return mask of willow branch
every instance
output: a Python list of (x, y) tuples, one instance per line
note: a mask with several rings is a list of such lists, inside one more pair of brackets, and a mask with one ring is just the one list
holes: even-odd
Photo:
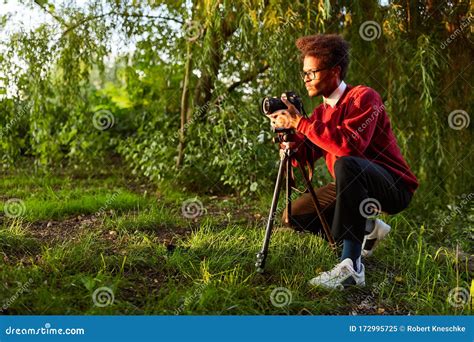
[(227, 88), (227, 92), (229, 93), (235, 90), (235, 88), (236, 88), (255, 79), (257, 76), (265, 71), (269, 68), (269, 65), (268, 64), (264, 64), (261, 68), (254, 72), (248, 75), (240, 80), (235, 82)]

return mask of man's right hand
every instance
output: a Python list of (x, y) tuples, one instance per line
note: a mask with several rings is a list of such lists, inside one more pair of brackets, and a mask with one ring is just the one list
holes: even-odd
[(289, 146), (290, 143), (288, 142), (281, 142), (279, 143), (280, 151), (279, 149), (280, 159), (284, 159), (285, 154), (285, 150), (287, 146)]
[(296, 148), (296, 142), (281, 142), (279, 143), (280, 149), (280, 158), (283, 159), (285, 151), (286, 148), (288, 147), (292, 149)]
[[(284, 151), (287, 146), (288, 146), (292, 149), (296, 149), (296, 153), (295, 157), (299, 156), (301, 157), (296, 159), (304, 158), (305, 154), (305, 147), (304, 143), (305, 137), (302, 133), (297, 133), (292, 136), (293, 141), (289, 142), (281, 142), (279, 143), (280, 151), (280, 158), (284, 158)], [(294, 158), (292, 163), (296, 168), (297, 164), (297, 160)]]

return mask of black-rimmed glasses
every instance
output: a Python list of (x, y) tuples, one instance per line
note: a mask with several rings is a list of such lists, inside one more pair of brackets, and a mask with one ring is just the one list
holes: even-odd
[(325, 68), (316, 69), (307, 71), (308, 72), (300, 71), (300, 75), (304, 82), (305, 81), (306, 83), (306, 77), (309, 76), (309, 80), (313, 80), (316, 79), (316, 74), (319, 72), (324, 70), (329, 69), (329, 67), (325, 67)]

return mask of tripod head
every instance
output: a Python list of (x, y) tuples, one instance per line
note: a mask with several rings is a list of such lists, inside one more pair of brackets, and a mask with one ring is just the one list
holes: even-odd
[(273, 138), (273, 142), (276, 143), (288, 142), (292, 142), (294, 141), (293, 136), (295, 132), (294, 129), (278, 128), (272, 128), (272, 131), (277, 135)]

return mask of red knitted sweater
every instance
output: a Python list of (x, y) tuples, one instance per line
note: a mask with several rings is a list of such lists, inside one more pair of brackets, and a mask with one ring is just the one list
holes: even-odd
[(316, 108), (310, 118), (302, 118), (297, 127), (296, 141), (299, 150), (298, 155), (301, 160), (306, 162), (308, 154), (308, 145), (303, 143), (305, 135), (314, 145), (311, 152), (313, 161), (323, 156), (330, 173), (334, 179), (334, 163), (339, 156), (355, 156), (367, 159), (382, 166), (393, 175), (396, 182), (402, 181), (413, 194), (419, 185), (416, 177), (411, 171), (401, 153), (394, 135), (380, 95), (374, 90), (365, 86), (353, 86), (347, 85), (346, 89), (334, 108), (328, 105), (322, 104)]

